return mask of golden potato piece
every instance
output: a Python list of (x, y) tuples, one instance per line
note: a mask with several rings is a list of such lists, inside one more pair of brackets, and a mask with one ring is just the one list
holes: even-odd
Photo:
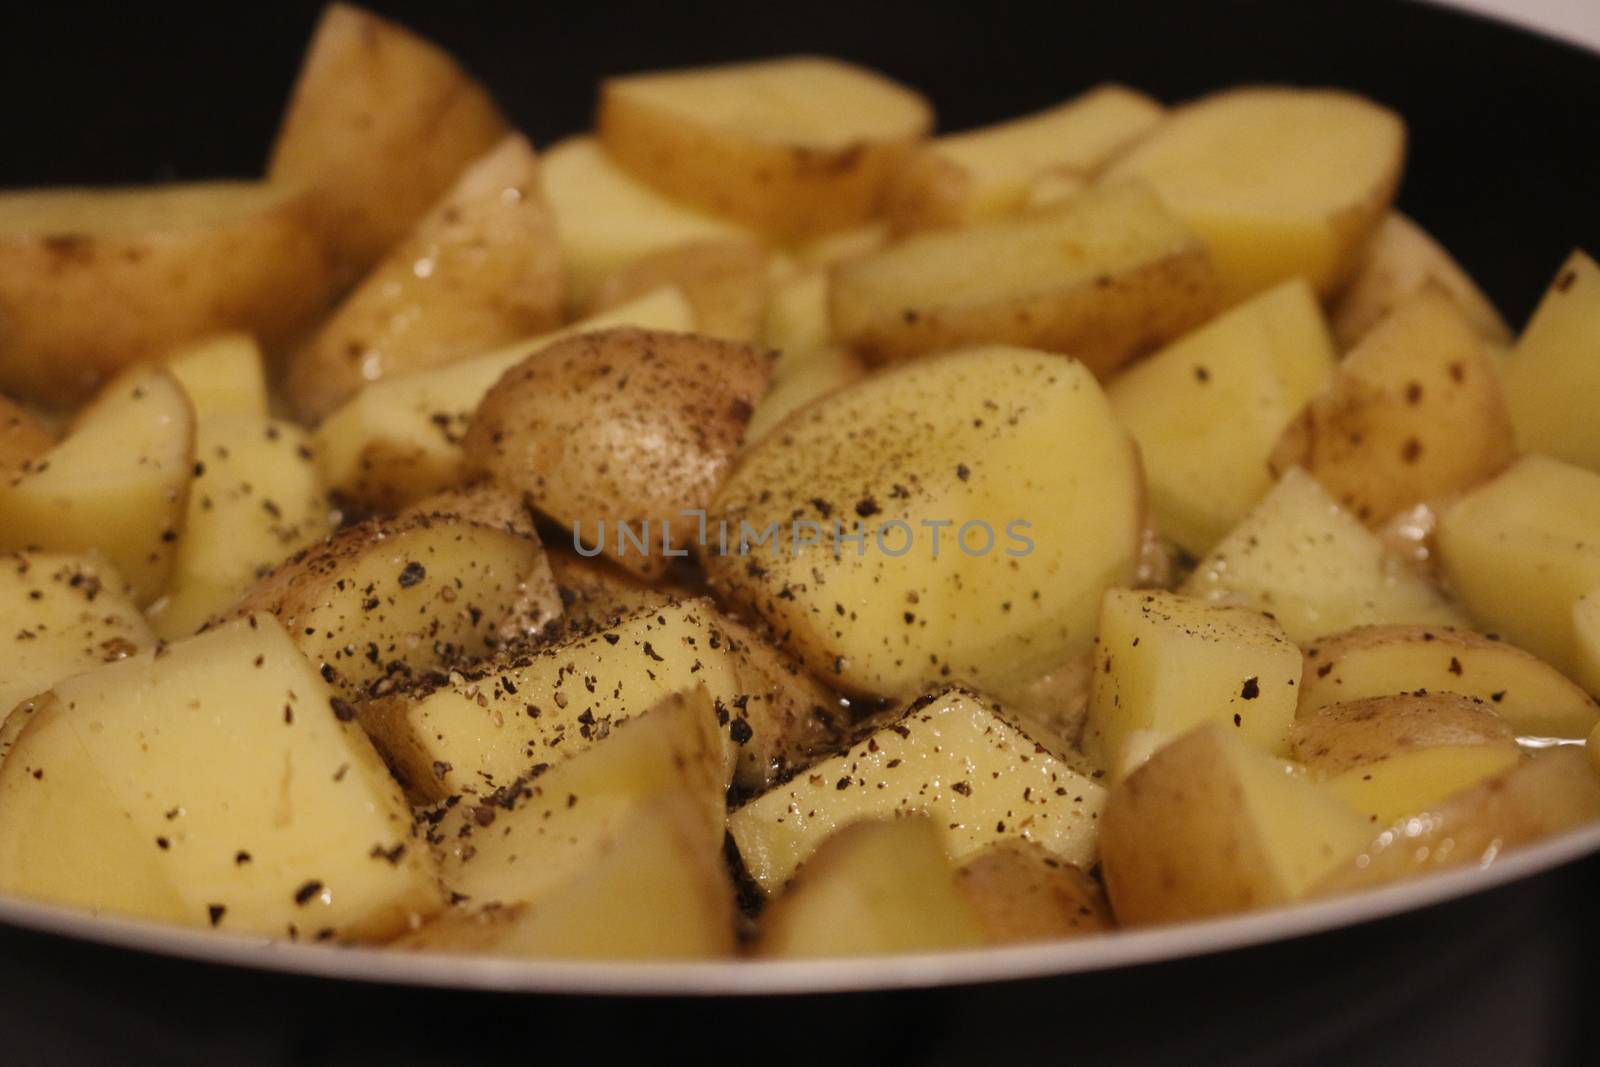
[(231, 332), (207, 338), (182, 347), (165, 357), (164, 365), (183, 387), (195, 411), (197, 425), (235, 419), (254, 421), (268, 419), (270, 410), (264, 360), (258, 344), (248, 333)]
[(1388, 212), (1370, 239), (1357, 273), (1333, 303), (1330, 319), (1334, 335), (1341, 348), (1350, 349), (1389, 312), (1426, 287), (1437, 287), (1454, 300), (1471, 327), (1492, 345), (1509, 345), (1512, 339), (1510, 329), (1491, 301), (1446, 250), (1411, 218), (1397, 211)]
[(34, 548), (73, 552), (98, 551), (106, 556), (131, 585), (135, 602), (146, 605), (162, 592), (172, 568), (191, 482), (195, 442), (194, 414), (186, 394), (171, 373), (159, 369), (135, 370), (112, 383), (80, 415), (65, 440), (18, 472), (0, 479), (0, 550)]
[(346, 283), (360, 275), (377, 260), (440, 198), (467, 163), (488, 151), (507, 131), (505, 121), (487, 93), (442, 50), (395, 24), (347, 2), (326, 7), (307, 52), (272, 151), (268, 174), (275, 180), (312, 187), (318, 199), (322, 222)]
[(322, 418), (368, 384), (384, 377), (448, 364), (556, 327), (562, 319), (563, 273), (553, 219), (541, 193), (537, 158), (525, 139), (514, 133), (465, 168), (447, 193), (361, 282), (290, 363), (286, 389), (299, 415), (308, 422)]
[(989, 944), (1007, 944), (1082, 936), (1109, 930), (1113, 925), (1103, 889), (1092, 877), (1079, 868), (1059, 860), (1034, 843), (1020, 840), (990, 845), (957, 871), (957, 888), (975, 914)]
[(602, 83), (597, 123), (600, 140), (617, 163), (668, 195), (780, 238), (801, 237), (857, 225), (873, 216), (884, 187), (910, 147), (927, 134), (933, 122), (932, 108), (920, 95), (880, 74), (833, 59), (804, 56), (611, 78)]
[(832, 345), (780, 359), (770, 388), (753, 415), (746, 432), (746, 446), (759, 442), (792, 414), (816, 400), (860, 380), (867, 372), (861, 361), (848, 349)]
[(509, 370), (483, 398), (462, 442), (469, 465), (525, 496), (543, 513), (574, 530), (574, 538), (599, 547), (620, 565), (647, 579), (662, 575), (676, 557), (687, 555), (703, 520), (690, 512), (705, 509), (726, 475), (754, 408), (766, 389), (771, 360), (754, 346), (689, 335), (631, 329), (615, 329), (580, 335), (543, 348)]
[(886, 190), (884, 212), (897, 232), (963, 225), (1005, 217), (1024, 208), (1038, 178), (1048, 173), (1071, 173), (1082, 179), (1094, 176), (1107, 162), (1159, 124), (1163, 107), (1141, 93), (1113, 84), (1098, 86), (1056, 107), (979, 129), (939, 136), (913, 150)]
[(1092, 190), (1048, 210), (963, 229), (922, 235), (835, 267), (829, 296), (834, 337), (878, 363), (978, 343), (1009, 343), (1069, 354), (1103, 377), (1134, 356), (1199, 324), (1217, 308), (1217, 281), (1202, 243), (1143, 187), (1125, 184)]
[(1206, 241), (1222, 280), (1227, 304), (1300, 274), (1324, 297), (1335, 292), (1357, 267), (1368, 237), (1385, 215), (1399, 182), (1404, 161), (1405, 129), (1399, 116), (1366, 98), (1335, 90), (1252, 87), (1219, 92), (1174, 110), (1163, 125), (1109, 168), (1107, 178), (1139, 177), (1150, 183), (1171, 210)]
[(753, 341), (762, 333), (769, 289), (768, 253), (757, 243), (747, 240), (696, 241), (652, 253), (616, 270), (602, 279), (589, 299), (589, 314), (599, 314), (665, 287), (675, 287), (684, 294), (693, 309), (699, 333), (728, 340)]
[(131, 363), (163, 357), (175, 346), (229, 329), (251, 331), (270, 348), (279, 348), (310, 323), (332, 296), (332, 279), (306, 196), (291, 188), (261, 183), (219, 182), (122, 189), (58, 189), (0, 193), (0, 388), (21, 398), (62, 405), (82, 401)]
[(1576, 600), (1573, 607), (1574, 663), (1574, 676), (1590, 693), (1600, 693), (1600, 588), (1583, 595)]
[(1600, 350), (1600, 264), (1581, 250), (1575, 250), (1562, 266), (1502, 368), (1511, 415), (1521, 448), (1600, 471), (1600, 432), (1592, 415), (1600, 401), (1600, 376), (1596, 376), (1595, 353)]
[(1499, 473), (1516, 455), (1512, 427), (1495, 365), (1470, 325), (1447, 294), (1430, 287), (1409, 298), (1365, 336), (1281, 437), (1268, 462), (1275, 474), (1297, 465), (1316, 477), (1337, 501), (1369, 526), (1378, 526), (1408, 507), (1463, 491)]
[(31, 462), (40, 458), (55, 445), (55, 436), (43, 422), (27, 409), (0, 394), (0, 478), (12, 474)]

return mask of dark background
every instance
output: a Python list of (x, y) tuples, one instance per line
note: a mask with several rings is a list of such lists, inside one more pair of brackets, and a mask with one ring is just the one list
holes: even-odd
[[(1556, 874), (1424, 913), (1272, 947), (1110, 974), (923, 993), (756, 1001), (610, 1001), (406, 991), (255, 974), (151, 958), (0, 928), (0, 1062), (448, 1062), (495, 1056), (659, 1060), (672, 1053), (717, 1061), (888, 1063), (1095, 1062), (1594, 1063), (1599, 862), (1589, 861)], [(1238, 81), (1348, 85), (1399, 109), (1411, 123), (1413, 153), (1401, 205), (1445, 242), (1519, 326), (1572, 245), (1599, 250), (1600, 59), (1529, 35), (1417, 4), (1309, 2), (963, 4), (893, 0), (790, 4), (535, 2), (373, 3), (456, 52), (538, 144), (586, 125), (599, 75), (656, 66), (811, 50), (867, 62), (930, 93), (948, 130), (1055, 103), (1098, 80), (1117, 79), (1172, 101)], [(198, 10), (159, 3), (101, 6), (0, 1), (0, 186), (254, 175), (261, 166), (318, 5), (256, 2)]]

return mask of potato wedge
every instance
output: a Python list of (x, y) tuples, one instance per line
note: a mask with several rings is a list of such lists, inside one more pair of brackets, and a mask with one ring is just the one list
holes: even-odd
[(768, 254), (761, 245), (748, 239), (692, 242), (651, 253), (603, 277), (589, 300), (589, 314), (603, 313), (667, 286), (681, 290), (693, 309), (698, 333), (727, 340), (755, 341), (763, 330), (769, 287)]
[(1296, 279), (1273, 288), (1233, 308), (1127, 369), (1108, 385), (1107, 394), (1117, 415), (1139, 444), (1147, 475), (1153, 517), (1160, 532), (1196, 557), (1210, 550), (1272, 487), (1267, 461), (1281, 434), (1334, 369), (1336, 354), (1318, 303), (1303, 279)]
[(1467, 631), (1441, 627), (1393, 625), (1362, 627), (1324, 639), (1306, 649), (1306, 670), (1300, 693), (1299, 714), (1304, 715), (1331, 704), (1424, 690), (1430, 693), (1454, 693), (1485, 701), (1522, 737), (1582, 739), (1600, 724), (1600, 712), (1593, 698), (1551, 666), (1507, 642)]
[(1163, 125), (1109, 168), (1107, 179), (1140, 178), (1150, 183), (1170, 209), (1204, 239), (1223, 281), (1224, 303), (1228, 305), (1297, 275), (1305, 277), (1322, 297), (1333, 294), (1357, 270), (1366, 242), (1389, 209), (1403, 170), (1406, 128), (1397, 114), (1361, 96), (1333, 90), (1250, 86), (1213, 94), (1173, 111)]
[(957, 888), (955, 872), (946, 856), (938, 829), (926, 815), (866, 819), (840, 829), (824, 840), (790, 885), (763, 911), (755, 954), (767, 958), (848, 957), (975, 947), (985, 942), (985, 930), (974, 907)]
[(1106, 592), (1099, 617), (1085, 743), (1111, 772), (1114, 781), (1133, 771), (1163, 744), (1204, 722), (1222, 722), (1253, 747), (1272, 755), (1287, 756), (1302, 670), (1302, 655), (1275, 621), (1260, 612), (1159, 591), (1114, 588)]
[(1132, 926), (1201, 918), (1300, 900), (1365, 846), (1371, 835), (1368, 821), (1329, 791), (1292, 773), (1290, 765), (1254, 750), (1228, 726), (1213, 723), (1199, 727), (1158, 751), (1146, 764), (1113, 788), (1101, 820), (1101, 867), (1114, 914), (1121, 925)]
[(1304, 645), (1322, 636), (1373, 623), (1409, 623), (1470, 628), (1467, 621), (1436, 588), (1387, 551), (1384, 544), (1329, 496), (1314, 478), (1292, 467), (1239, 525), (1204, 558), (1179, 590), (1188, 595), (1251, 608), (1273, 615), (1292, 642)]
[(0, 394), (0, 478), (12, 475), (30, 463), (43, 457), (56, 443), (55, 436), (43, 422), (27, 409)]
[(345, 281), (353, 280), (376, 262), (449, 187), (461, 169), (492, 147), (507, 131), (505, 120), (487, 93), (442, 50), (398, 25), (353, 4), (337, 2), (326, 7), (310, 43), (272, 151), (268, 169), (272, 179), (314, 188), (326, 232)]
[(165, 358), (164, 365), (183, 387), (195, 411), (197, 424), (230, 419), (263, 420), (270, 416), (265, 367), (259, 344), (248, 334), (230, 331), (183, 346)]
[(1336, 500), (1368, 525), (1377, 526), (1411, 506), (1464, 491), (1500, 472), (1515, 456), (1514, 434), (1496, 367), (1468, 321), (1444, 291), (1429, 287), (1404, 300), (1352, 350), (1277, 443), (1269, 463), (1275, 474), (1297, 465), (1316, 477)]
[(1113, 158), (1154, 128), (1164, 115), (1162, 106), (1143, 94), (1111, 83), (1089, 90), (1053, 108), (978, 129), (937, 137), (912, 151), (885, 191), (884, 213), (899, 233), (991, 221), (1022, 210), (1035, 179), (1050, 171), (1073, 173), (1088, 179)]
[(192, 478), (195, 438), (193, 410), (183, 389), (166, 370), (138, 368), (112, 384), (80, 414), (65, 439), (19, 472), (0, 480), (0, 550), (38, 548), (69, 552), (97, 551), (105, 555), (130, 584), (136, 604), (148, 604), (162, 591), (172, 566)]
[(852, 694), (906, 699), (953, 676), (984, 687), (1026, 682), (1088, 647), (1104, 589), (1131, 581), (1139, 549), (1143, 493), (1137, 455), (1089, 373), (1080, 363), (1040, 352), (994, 346), (920, 360), (868, 379), (804, 408), (749, 450), (716, 496), (701, 557), (713, 590), (760, 617), (817, 676)]
[(1583, 595), (1573, 604), (1573, 621), (1574, 677), (1589, 693), (1600, 693), (1600, 588)]
[(1062, 862), (1034, 843), (1019, 840), (993, 844), (968, 861), (957, 873), (957, 888), (976, 915), (987, 943), (1004, 944), (1083, 936), (1112, 929), (1112, 922), (1105, 895), (1098, 882), (1078, 867)]
[(779, 360), (772, 385), (757, 406), (746, 429), (745, 444), (749, 446), (765, 437), (793, 413), (813, 402), (860, 380), (868, 373), (861, 361), (849, 349), (836, 346), (825, 347)]
[(556, 332), (441, 367), (382, 380), (367, 387), (323, 421), (316, 431), (316, 450), (324, 483), (344, 506), (360, 511), (395, 511), (436, 492), (464, 483), (468, 477), (460, 442), (472, 416), (487, 391), (510, 369), (532, 353), (562, 337), (585, 331), (623, 325), (688, 332), (696, 328), (691, 308), (678, 290), (661, 290), (637, 301)]
[(686, 583), (669, 580), (648, 584), (621, 568), (600, 559), (581, 556), (571, 545), (549, 545), (546, 552), (561, 595), (564, 610), (560, 622), (563, 635), (579, 636), (614, 625), (623, 618), (647, 608), (660, 608), (672, 602), (695, 599), (697, 591)]
[(834, 268), (829, 311), (835, 337), (877, 363), (978, 343), (1010, 343), (1070, 354), (1104, 377), (1141, 352), (1177, 336), (1207, 318), (1218, 307), (1216, 278), (1202, 243), (1141, 186), (1125, 184), (1099, 188), (1040, 212), (958, 230), (921, 235)]
[[(46, 708), (36, 712), (0, 773), (4, 778), (15, 761), (35, 796), (0, 812), (0, 869), (27, 882), (56, 872), (17, 872), (18, 849), (41, 865), (48, 862), (31, 828), (14, 822), (43, 801), (65, 810), (52, 818), (59, 864), (77, 869), (82, 856), (110, 841), (115, 849), (131, 846), (130, 830), (154, 863), (132, 868), (150, 896), (163, 879), (181, 908), (159, 917), (252, 934), (307, 939), (382, 939), (437, 910), (441, 902), (428, 852), (419, 845), (403, 797), (365, 737), (339, 713), (337, 701), (274, 618), (257, 614), (155, 652), (146, 652), (57, 683)], [(108, 906), (127, 906), (126, 891), (104, 870), (78, 893), (106, 893)], [(82, 761), (97, 769), (100, 795), (80, 809), (75, 785), (93, 780)]]
[(923, 96), (876, 73), (832, 58), (802, 56), (610, 78), (602, 82), (596, 126), (603, 146), (621, 166), (668, 195), (779, 238), (795, 238), (851, 227), (873, 216), (883, 190), (908, 150), (932, 129), (933, 111)]
[(560, 614), (560, 599), (539, 544), (516, 534), (448, 517), (423, 516), (404, 520), (371, 520), (339, 531), (288, 558), (246, 590), (226, 615), (230, 618), (265, 613), (276, 616), (344, 702), (386, 693), (413, 673), (435, 669), (460, 659), (481, 657), (504, 643), (537, 633), (544, 624)]
[(312, 423), (330, 413), (365, 386), (384, 377), (448, 364), (556, 327), (563, 314), (563, 274), (553, 217), (542, 195), (537, 157), (522, 135), (512, 134), (467, 166), (443, 197), (401, 239), (295, 354), (288, 367), (287, 392), (300, 418)]
[(1335, 300), (1329, 317), (1334, 336), (1342, 349), (1350, 349), (1387, 314), (1424, 288), (1435, 287), (1447, 294), (1457, 305), (1464, 318), (1483, 339), (1494, 345), (1510, 345), (1512, 338), (1510, 329), (1491, 301), (1446, 250), (1411, 218), (1397, 211), (1389, 211), (1370, 238), (1357, 273)]
[(307, 327), (333, 296), (333, 281), (307, 196), (291, 188), (263, 183), (218, 182), (121, 189), (58, 189), (10, 192), (0, 195), (0, 389), (22, 398), (60, 406), (85, 400), (132, 363), (161, 358), (175, 346), (224, 331), (245, 329), (276, 350)]
[(1527, 451), (1541, 453), (1594, 470), (1600, 470), (1600, 433), (1590, 416), (1600, 399), (1600, 376), (1595, 373), (1594, 354), (1600, 347), (1600, 264), (1581, 250), (1575, 250), (1562, 266), (1502, 368), (1506, 394), (1519, 443)]
[(946, 852), (955, 863), (963, 863), (987, 845), (1016, 837), (1035, 842), (1058, 858), (1088, 868), (1093, 862), (1105, 788), (1070, 768), (1005, 719), (991, 703), (968, 690), (953, 686), (920, 699), (849, 747), (740, 807), (728, 817), (728, 827), (748, 873), (769, 894), (779, 889), (834, 831), (863, 819), (926, 811), (939, 829)]
[(726, 476), (754, 408), (767, 388), (771, 355), (752, 346), (691, 335), (632, 329), (616, 329), (580, 335), (545, 347), (506, 372), (482, 399), (462, 441), (469, 467), (526, 496), (542, 513), (574, 530), (574, 539), (597, 547), (621, 566), (647, 579), (661, 576), (676, 557), (688, 556), (713, 494)]

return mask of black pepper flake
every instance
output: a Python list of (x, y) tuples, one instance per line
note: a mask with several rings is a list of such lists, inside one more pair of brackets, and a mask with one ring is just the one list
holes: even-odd
[(398, 580), (401, 588), (410, 588), (418, 584), (426, 578), (426, 569), (421, 563), (413, 561), (407, 563), (400, 575)]
[(1236, 727), (1242, 727), (1242, 716), (1236, 712), (1233, 716), (1233, 722)]
[(1451, 657), (1448, 669), (1450, 673), (1458, 677), (1463, 674), (1463, 668), (1461, 663), (1457, 657)]
[(881, 509), (877, 502), (871, 497), (864, 497), (856, 503), (854, 509), (857, 515), (862, 518), (867, 518), (879, 513)]
[(293, 898), (297, 906), (304, 906), (321, 893), (324, 887), (322, 882), (315, 880), (309, 880), (303, 884), (295, 891)]
[(158, 848), (164, 851), (170, 849), (170, 840), (164, 836), (160, 836), (155, 839), (155, 842)]
[(663, 662), (664, 658), (655, 652), (651, 643), (647, 641), (643, 643), (643, 651), (646, 656), (653, 661), (658, 662)]
[(330, 706), (337, 720), (341, 722), (349, 722), (354, 720), (356, 716), (354, 708), (346, 701), (338, 697), (330, 697)]
[(1245, 700), (1252, 700), (1257, 698), (1260, 694), (1259, 680), (1255, 675), (1245, 680), (1241, 690), (1241, 698)]
[(620, 639), (619, 635), (614, 633), (605, 633), (603, 636), (605, 641), (610, 645), (616, 645)]
[(743, 718), (736, 718), (729, 725), (729, 736), (736, 743), (742, 745), (747, 743), (752, 739), (754, 732), (747, 720)]
[(218, 926), (226, 913), (226, 906), (219, 904), (208, 904), (207, 909), (210, 925), (214, 927)]
[(235, 853), (234, 862), (236, 866), (241, 866), (249, 864), (252, 860), (252, 855), (247, 851), (241, 850)]
[(956, 474), (959, 480), (964, 482), (968, 480), (971, 472), (965, 463), (958, 463), (956, 470)]
[(964, 781), (960, 781), (952, 784), (951, 789), (955, 792), (963, 796), (970, 796), (972, 792), (970, 784)]
[(1197, 365), (1194, 369), (1194, 374), (1197, 381), (1203, 384), (1209, 382), (1211, 377), (1209, 369), (1204, 366)]

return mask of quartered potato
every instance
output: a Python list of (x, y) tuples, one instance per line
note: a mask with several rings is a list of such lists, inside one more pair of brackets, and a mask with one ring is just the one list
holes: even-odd
[(272, 179), (313, 189), (321, 223), (346, 283), (364, 273), (437, 201), (468, 162), (488, 151), (507, 132), (505, 121), (487, 93), (442, 50), (396, 24), (352, 4), (335, 2), (325, 9), (306, 54), (270, 158), (269, 173)]
[(1600, 380), (1594, 356), (1600, 349), (1600, 267), (1586, 252), (1576, 249), (1562, 266), (1503, 366), (1506, 397), (1521, 448), (1600, 471), (1600, 431), (1591, 415), (1600, 399)]
[(920, 235), (835, 267), (829, 299), (834, 336), (876, 363), (903, 359), (939, 350), (982, 343), (1009, 343), (1065, 353), (1080, 360), (1098, 375), (1108, 375), (1131, 358), (1198, 325), (1219, 306), (1216, 276), (1202, 242), (1142, 186), (1125, 182), (1094, 190), (1034, 213), (952, 231)]
[(1110, 930), (1113, 924), (1103, 889), (1093, 877), (1080, 868), (1064, 862), (1032, 842), (1015, 840), (997, 843), (981, 851), (957, 871), (957, 888), (975, 913), (988, 943), (1006, 944), (1089, 935)]
[(928, 133), (934, 118), (922, 96), (874, 72), (830, 58), (801, 56), (745, 63), (608, 78), (601, 84), (597, 129), (606, 151), (622, 166), (666, 194), (776, 237), (801, 237), (852, 226), (871, 218), (885, 185), (909, 149)]
[(693, 309), (697, 332), (712, 337), (738, 341), (755, 341), (762, 333), (767, 308), (769, 285), (769, 256), (761, 245), (747, 239), (691, 242), (646, 255), (603, 277), (588, 301), (592, 314), (599, 314), (631, 302), (663, 288), (672, 287), (683, 293)]
[(327, 415), (369, 383), (396, 374), (448, 364), (556, 327), (562, 319), (564, 281), (555, 224), (541, 192), (538, 163), (531, 146), (519, 135), (511, 135), (466, 168), (438, 203), (397, 243), (294, 356), (288, 369), (287, 392), (299, 415), (311, 423)]
[(1405, 127), (1399, 116), (1369, 99), (1337, 90), (1252, 87), (1219, 92), (1174, 110), (1160, 127), (1108, 169), (1107, 179), (1141, 178), (1150, 184), (1168, 207), (1205, 240), (1222, 280), (1227, 304), (1298, 275), (1306, 278), (1322, 297), (1332, 294), (1357, 271), (1367, 240), (1387, 212), (1400, 179), (1405, 153)]

